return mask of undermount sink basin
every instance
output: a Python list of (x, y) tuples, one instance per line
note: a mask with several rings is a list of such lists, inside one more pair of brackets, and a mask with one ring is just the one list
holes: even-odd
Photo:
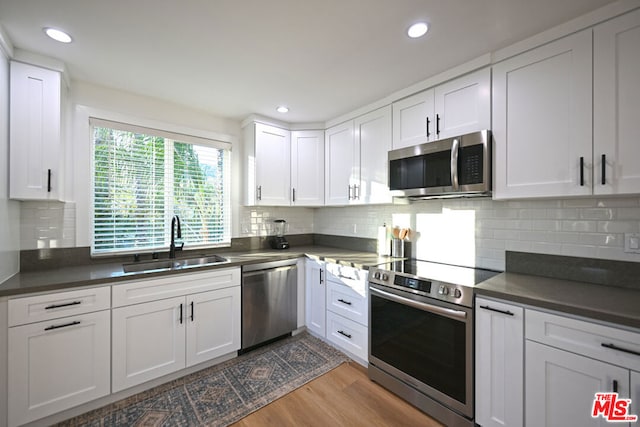
[(144, 272), (188, 268), (192, 268), (229, 262), (226, 258), (216, 255), (209, 255), (190, 258), (178, 259), (159, 260), (155, 261), (139, 262), (127, 264), (123, 264), (123, 270), (125, 273)]

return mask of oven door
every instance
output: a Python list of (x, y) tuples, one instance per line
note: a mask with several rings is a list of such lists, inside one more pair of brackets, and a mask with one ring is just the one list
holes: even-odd
[(473, 314), (471, 309), (392, 289), (370, 284), (369, 362), (375, 366), (468, 418), (473, 418)]

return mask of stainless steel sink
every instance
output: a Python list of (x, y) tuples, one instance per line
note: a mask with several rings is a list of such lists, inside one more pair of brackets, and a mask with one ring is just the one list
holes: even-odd
[(123, 270), (125, 273), (146, 272), (179, 269), (190, 268), (194, 268), (229, 262), (226, 258), (216, 255), (210, 255), (208, 256), (200, 256), (191, 258), (162, 260), (132, 263), (128, 264), (123, 264)]

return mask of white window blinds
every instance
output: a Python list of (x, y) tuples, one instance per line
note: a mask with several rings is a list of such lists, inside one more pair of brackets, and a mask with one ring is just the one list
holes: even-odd
[(176, 214), (180, 217), (184, 247), (227, 245), (230, 241), (230, 154), (227, 143), (101, 120), (92, 119), (91, 124), (93, 143), (93, 237), (92, 252), (96, 254), (105, 253), (165, 249), (169, 246), (171, 217)]

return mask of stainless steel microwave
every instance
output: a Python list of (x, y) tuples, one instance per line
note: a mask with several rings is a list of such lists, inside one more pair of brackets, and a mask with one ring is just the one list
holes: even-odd
[(396, 150), (388, 151), (389, 169), (389, 187), (393, 196), (419, 199), (445, 197), (466, 197), (491, 195), (491, 156), (491, 132), (487, 130), (477, 132)]

